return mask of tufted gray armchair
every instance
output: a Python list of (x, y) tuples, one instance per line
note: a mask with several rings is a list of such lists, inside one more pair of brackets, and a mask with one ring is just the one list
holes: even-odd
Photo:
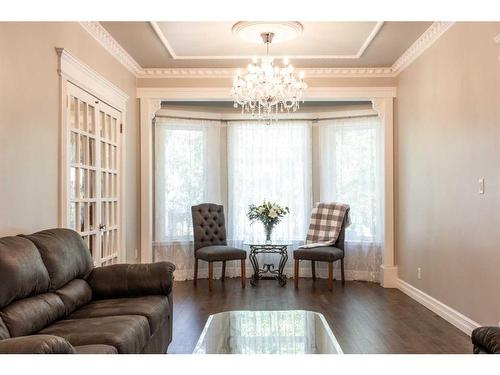
[(241, 260), (241, 279), (242, 287), (245, 288), (245, 269), (246, 251), (228, 246), (227, 245), (224, 213), (223, 206), (210, 203), (204, 203), (199, 205), (191, 207), (193, 226), (195, 264), (194, 277), (195, 285), (197, 281), (198, 265), (198, 260), (200, 259), (208, 262), (209, 268), (208, 282), (210, 291), (212, 290), (213, 270), (213, 262), (222, 261), (222, 275), (221, 280), (224, 281), (227, 260)]

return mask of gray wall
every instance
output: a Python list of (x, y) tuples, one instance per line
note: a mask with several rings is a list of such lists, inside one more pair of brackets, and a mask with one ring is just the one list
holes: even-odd
[(138, 120), (136, 98), (136, 78), (118, 62), (76, 22), (59, 23), (55, 22), (34, 23), (0, 22), (0, 236), (31, 232), (57, 226), (58, 198), (59, 100), (59, 77), (57, 73), (57, 55), (54, 47), (63, 47), (120, 88), (130, 96), (127, 113), (126, 136), (126, 212), (127, 260), (134, 261), (134, 250), (138, 245)]
[[(399, 76), (396, 110), (396, 253), (400, 278), (481, 324), (498, 324), (500, 320), (500, 72), (499, 49), (492, 39), (500, 33), (500, 22), (492, 23), (457, 23)], [(478, 194), (478, 181), (481, 177), (485, 179), (485, 195)], [(417, 279), (417, 267), (422, 267), (422, 279)]]

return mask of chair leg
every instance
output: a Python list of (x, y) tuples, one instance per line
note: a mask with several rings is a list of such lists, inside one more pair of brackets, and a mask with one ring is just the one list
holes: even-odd
[(194, 285), (198, 284), (197, 283), (198, 269), (198, 260), (196, 257), (195, 261), (194, 270)]
[(246, 272), (245, 259), (241, 259), (241, 282), (242, 288), (245, 288), (246, 284)]
[(208, 281), (209, 291), (212, 291), (213, 275), (213, 262), (209, 262), (209, 268)]
[(341, 279), (343, 287), (345, 285), (345, 281), (344, 266), (344, 260), (342, 257), (341, 262)]
[(297, 259), (295, 259), (294, 268), (294, 282), (295, 288), (298, 288), (299, 269), (299, 260)]
[(314, 282), (316, 279), (315, 265), (315, 261), (311, 261), (311, 262), (312, 278)]
[(328, 272), (329, 276), (328, 280), (329, 290), (333, 290), (333, 263), (331, 260), (328, 264)]
[(224, 281), (225, 280), (226, 266), (226, 261), (223, 261), (222, 264), (222, 270), (221, 281)]

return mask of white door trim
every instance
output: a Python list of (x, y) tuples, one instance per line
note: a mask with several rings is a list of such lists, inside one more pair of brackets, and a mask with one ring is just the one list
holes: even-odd
[[(367, 100), (372, 101), (374, 109), (382, 120), (384, 128), (384, 231), (383, 262), (381, 269), (381, 283), (383, 287), (392, 288), (397, 288), (397, 267), (394, 263), (394, 182), (393, 109), (393, 99), (396, 95), (396, 87), (314, 87), (307, 90), (306, 100)], [(140, 100), (141, 138), (141, 262), (152, 262), (153, 258), (152, 244), (153, 222), (153, 171), (152, 164), (153, 150), (152, 121), (156, 113), (160, 109), (162, 100), (215, 101), (230, 100), (230, 90), (225, 87), (193, 88), (172, 88), (137, 88), (137, 96)]]
[(120, 239), (121, 247), (119, 254), (119, 262), (124, 262), (126, 254), (126, 225), (125, 204), (126, 186), (125, 151), (126, 117), (127, 103), (129, 96), (119, 88), (70, 53), (66, 48), (55, 48), (58, 56), (58, 73), (60, 78), (59, 87), (60, 94), (59, 129), (60, 138), (59, 147), (59, 164), (58, 183), (59, 187), (58, 196), (58, 225), (62, 227), (66, 226), (68, 214), (67, 210), (68, 192), (68, 148), (68, 128), (66, 112), (67, 84), (70, 82), (121, 112), (122, 125), (123, 133), (121, 137), (121, 150), (120, 171), (121, 175), (120, 184), (120, 219), (121, 235)]

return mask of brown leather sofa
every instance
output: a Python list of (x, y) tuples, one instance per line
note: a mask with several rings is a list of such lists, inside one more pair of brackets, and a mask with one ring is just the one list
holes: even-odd
[(118, 264), (94, 269), (90, 253), (84, 242), (76, 232), (68, 229), (53, 229), (39, 232), (31, 235), (0, 238), (0, 353), (165, 353), (172, 338), (172, 285), (174, 265), (167, 262), (148, 264)]

